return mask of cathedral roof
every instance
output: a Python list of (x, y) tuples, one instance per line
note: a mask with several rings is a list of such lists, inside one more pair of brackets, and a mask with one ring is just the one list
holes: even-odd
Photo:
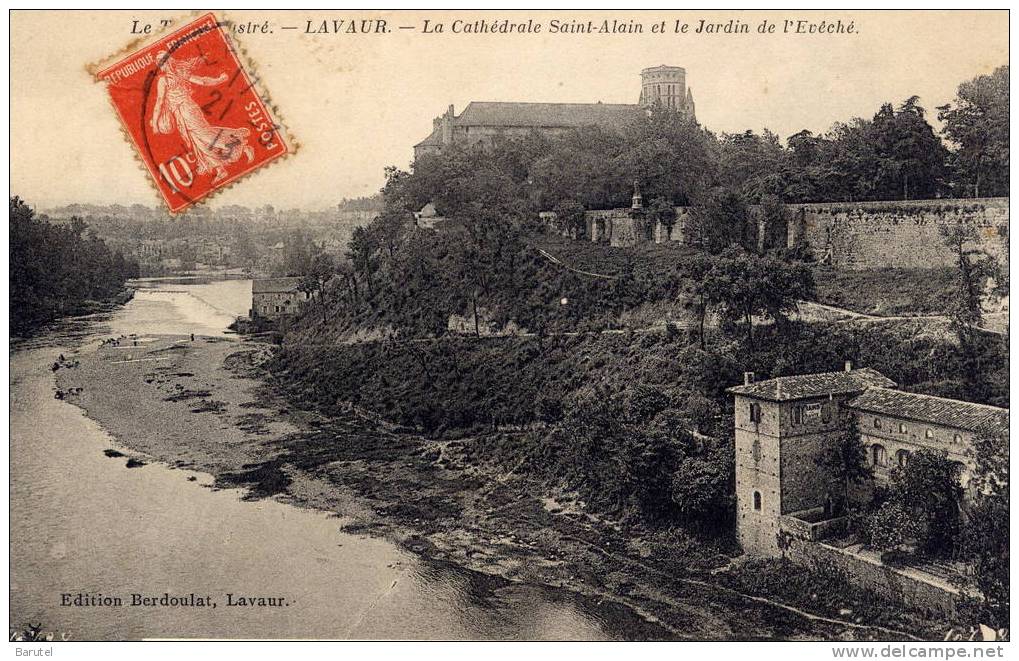
[(976, 432), (986, 431), (1006, 435), (1008, 431), (1008, 410), (992, 406), (933, 396), (875, 387), (852, 399), (849, 403), (855, 409), (941, 425), (958, 429)]
[(632, 104), (573, 103), (483, 102), (470, 102), (454, 122), (458, 126), (532, 127), (573, 127), (591, 125), (614, 127), (620, 126), (644, 110), (641, 106)]
[(862, 368), (842, 371), (779, 377), (745, 385), (728, 388), (726, 391), (734, 394), (773, 401), (787, 401), (821, 396), (860, 393), (872, 387), (896, 387), (894, 382), (872, 368)]

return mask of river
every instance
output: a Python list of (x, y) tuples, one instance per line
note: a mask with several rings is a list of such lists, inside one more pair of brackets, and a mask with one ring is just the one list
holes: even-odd
[[(211, 477), (154, 463), (132, 469), (103, 455), (118, 442), (74, 405), (55, 399), (52, 364), (60, 354), (92, 350), (102, 338), (123, 334), (225, 334), (226, 326), (249, 307), (251, 280), (156, 280), (141, 282), (134, 300), (112, 313), (58, 322), (11, 349), (10, 626), (13, 633), (33, 624), (60, 637), (75, 640), (130, 640), (147, 638), (506, 639), (599, 640), (656, 637), (664, 633), (629, 610), (544, 586), (512, 583), (450, 565), (426, 561), (385, 540), (343, 533), (337, 517), (271, 500), (243, 500), (241, 490), (210, 490)], [(132, 593), (211, 596), (217, 608), (129, 606)], [(285, 596), (287, 606), (271, 608), (227, 607), (225, 594)], [(62, 606), (63, 594), (120, 596), (124, 606)]]

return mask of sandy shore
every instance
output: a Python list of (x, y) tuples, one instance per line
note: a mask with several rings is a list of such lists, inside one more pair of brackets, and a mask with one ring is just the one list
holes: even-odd
[(865, 639), (902, 637), (884, 630), (819, 615), (734, 592), (712, 580), (712, 571), (731, 562), (724, 554), (681, 543), (673, 547), (631, 534), (589, 515), (563, 495), (553, 500), (524, 475), (494, 475), (464, 460), (464, 449), (471, 441), (434, 441), (393, 429), (353, 413), (337, 419), (295, 409), (272, 389), (258, 366), (269, 354), (267, 346), (225, 338), (151, 336), (124, 339), (74, 355), (77, 366), (58, 369), (57, 382), (62, 394), (116, 437), (134, 461), (154, 461), (213, 474), (216, 488), (246, 488), (248, 498), (275, 497), (300, 505), (333, 512), (344, 519), (346, 531), (385, 536), (435, 562), (450, 562), (487, 574), (563, 588), (634, 610), (655, 625), (635, 625), (634, 637), (697, 639)]

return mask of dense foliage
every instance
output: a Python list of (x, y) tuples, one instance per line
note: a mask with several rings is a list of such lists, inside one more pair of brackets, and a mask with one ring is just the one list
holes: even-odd
[(950, 158), (949, 165), (954, 173), (954, 187), (958, 197), (1006, 196), (1009, 192), (1009, 66), (998, 67), (991, 75), (981, 76), (960, 85), (954, 102), (938, 108), (940, 120), (944, 122), (944, 134), (956, 147)]
[(918, 552), (931, 556), (948, 556), (955, 549), (961, 525), (960, 508), (963, 493), (960, 484), (960, 465), (949, 459), (946, 452), (922, 448), (911, 453), (907, 465), (893, 468), (891, 483), (887, 493), (879, 492), (880, 505), (870, 520), (871, 545), (882, 550), (892, 550), (909, 543), (915, 544)]
[(10, 321), (12, 334), (23, 334), (43, 323), (61, 316), (80, 312), (84, 302), (108, 299), (120, 293), (127, 279), (138, 275), (138, 264), (107, 248), (103, 241), (88, 233), (86, 224), (77, 218), (67, 224), (57, 225), (35, 216), (34, 210), (16, 196), (10, 199), (9, 245), (10, 275)]
[(993, 433), (983, 433), (974, 440), (975, 471), (972, 477), (971, 490), (975, 495), (975, 500), (963, 523), (959, 543), (963, 557), (970, 561), (974, 568), (974, 581), (983, 598), (974, 600), (966, 605), (975, 619), (995, 627), (1008, 627), (1010, 622), (1010, 602), (1009, 453), (1008, 437)]
[(717, 188), (729, 189), (748, 204), (758, 204), (771, 197), (785, 203), (892, 200), (1008, 195), (1008, 66), (995, 70), (994, 74), (960, 84), (956, 100), (937, 109), (950, 150), (932, 127), (918, 97), (912, 96), (898, 104), (884, 103), (871, 118), (855, 118), (836, 124), (822, 136), (803, 130), (783, 140), (771, 131), (714, 134), (682, 115), (660, 108), (616, 131), (587, 127), (553, 137), (533, 133), (523, 138), (501, 141), (480, 160), (475, 148), (451, 148), (421, 157), (413, 165), (413, 174), (392, 169), (385, 193), (386, 202), (414, 211), (433, 200), (441, 216), (455, 215), (476, 190), (461, 185), (466, 171), (478, 171), (496, 181), (506, 196), (530, 211), (553, 209), (562, 204), (578, 204), (589, 210), (628, 206), (635, 183), (647, 202), (658, 198), (679, 205), (703, 205)]

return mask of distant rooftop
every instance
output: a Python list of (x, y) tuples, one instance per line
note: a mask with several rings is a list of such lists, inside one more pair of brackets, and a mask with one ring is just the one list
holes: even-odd
[(1008, 410), (992, 406), (914, 393), (892, 390), (882, 387), (873, 387), (851, 400), (850, 405), (860, 410), (919, 421), (938, 424), (958, 429), (976, 432), (985, 431), (1002, 434), (1008, 434)]
[(745, 385), (728, 388), (727, 392), (739, 395), (774, 401), (787, 401), (821, 396), (859, 393), (873, 387), (894, 388), (897, 384), (872, 368), (862, 368), (842, 371), (779, 377)]
[(635, 104), (575, 103), (481, 102), (473, 101), (453, 120), (456, 126), (549, 127), (575, 127), (591, 125), (617, 127), (627, 120), (643, 112), (643, 108)]
[(298, 291), (298, 287), (302, 279), (299, 277), (282, 277), (276, 278), (253, 279), (252, 284), (252, 293), (285, 293)]

